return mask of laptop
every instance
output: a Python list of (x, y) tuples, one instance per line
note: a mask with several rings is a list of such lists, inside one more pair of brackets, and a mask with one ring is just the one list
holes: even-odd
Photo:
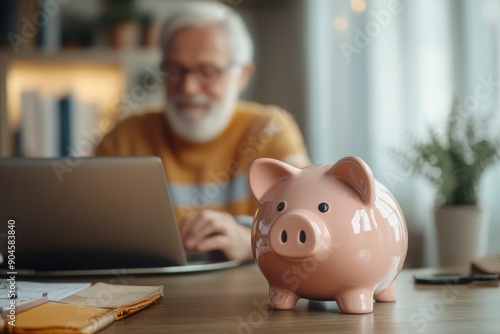
[(225, 261), (224, 257), (215, 253), (197, 254), (189, 261), (184, 250), (172, 206), (161, 160), (157, 157), (139, 157), (37, 158), (0, 158), (0, 261), (0, 273), (6, 275), (13, 272), (18, 275), (33, 276), (100, 275), (175, 273), (221, 269), (240, 265), (239, 261)]

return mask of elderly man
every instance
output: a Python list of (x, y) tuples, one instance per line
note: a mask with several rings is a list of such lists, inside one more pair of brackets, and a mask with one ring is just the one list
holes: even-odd
[(245, 87), (253, 71), (252, 60), (253, 47), (249, 34), (240, 17), (231, 9), (216, 3), (192, 3), (175, 13), (165, 26), (162, 41), (163, 60), (162, 66), (166, 76), (166, 105), (164, 109), (129, 117), (120, 123), (105, 137), (96, 150), (96, 155), (155, 155), (162, 159), (185, 249), (190, 252), (222, 251), (229, 260), (251, 260), (250, 237), (251, 217), (257, 207), (247, 185), (247, 172), (250, 164), (255, 158), (268, 157), (279, 159), (299, 167), (307, 165), (309, 161), (299, 128), (290, 115), (280, 108), (248, 102), (237, 101), (239, 94)]

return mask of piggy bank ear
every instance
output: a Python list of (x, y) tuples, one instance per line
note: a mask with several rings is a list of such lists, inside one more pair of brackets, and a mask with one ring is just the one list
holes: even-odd
[(298, 174), (300, 170), (281, 161), (269, 158), (261, 158), (253, 161), (250, 167), (248, 177), (250, 188), (254, 196), (260, 204), (265, 193), (279, 181), (284, 178)]
[(375, 183), (372, 171), (364, 161), (358, 157), (350, 156), (351, 157), (346, 157), (340, 160), (332, 166), (328, 172), (328, 174), (342, 181), (346, 186), (350, 188), (359, 196), (363, 203), (368, 204), (374, 200), (375, 192), (374, 182)]

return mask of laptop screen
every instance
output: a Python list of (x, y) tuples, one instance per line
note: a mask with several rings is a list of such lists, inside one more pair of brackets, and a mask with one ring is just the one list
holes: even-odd
[[(42, 159), (24, 158), (0, 159), (0, 249), (3, 259), (3, 268), (8, 268), (9, 260), (9, 240), (15, 240), (14, 266), (16, 270), (25, 269), (38, 271), (160, 267), (186, 265), (186, 260), (172, 208), (161, 161), (158, 157), (101, 157), (97, 158), (70, 158)], [(9, 238), (9, 232), (16, 239)]]

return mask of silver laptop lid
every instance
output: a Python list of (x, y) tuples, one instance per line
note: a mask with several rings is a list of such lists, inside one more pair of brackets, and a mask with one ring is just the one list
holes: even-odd
[(171, 205), (161, 160), (156, 157), (101, 157), (87, 158), (28, 159), (24, 158), (0, 159), (0, 251), (3, 257), (3, 268), (7, 270), (7, 237), (10, 229), (15, 229), (15, 270), (53, 271), (94, 270), (97, 274), (112, 268), (120, 269), (127, 268), (139, 273), (141, 268), (153, 268), (186, 265), (186, 259)]

